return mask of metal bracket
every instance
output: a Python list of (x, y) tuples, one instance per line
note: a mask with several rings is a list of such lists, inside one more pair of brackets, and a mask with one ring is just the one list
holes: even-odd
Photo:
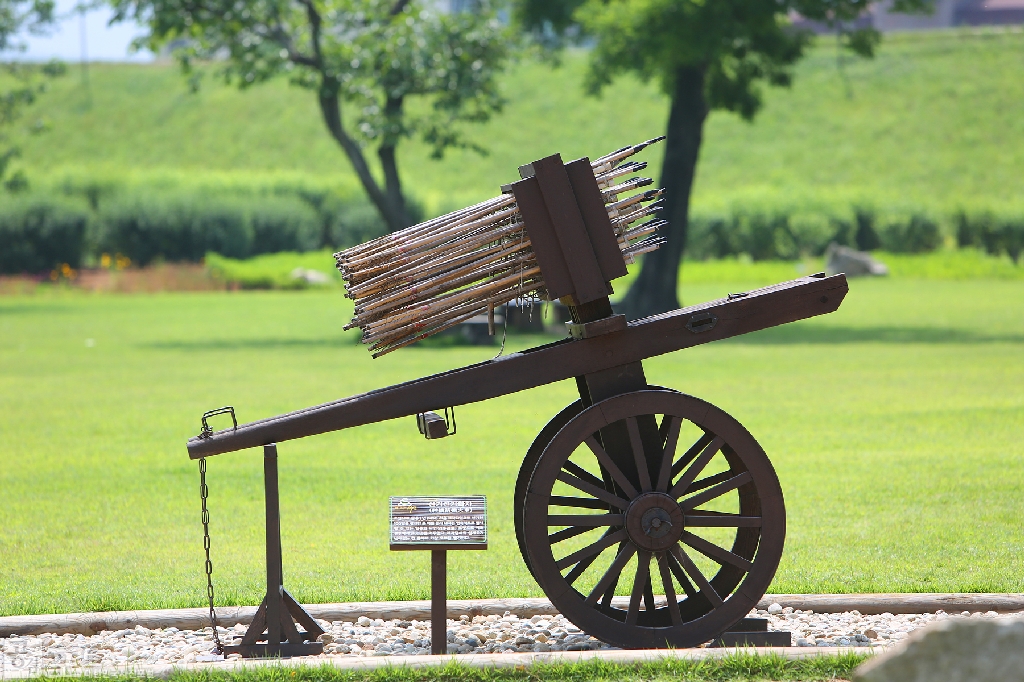
[(708, 312), (694, 314), (684, 326), (693, 333), (699, 333), (709, 331), (717, 324), (718, 318), (714, 313)]
[(627, 328), (625, 316), (621, 314), (619, 314), (583, 323), (566, 323), (570, 337), (574, 339), (579, 339), (592, 338), (599, 335), (623, 330)]
[(449, 408), (445, 408), (443, 418), (435, 412), (429, 412), (418, 413), (416, 416), (418, 431), (428, 440), (446, 437), (457, 433), (457, 427), (454, 407)]
[(222, 414), (230, 414), (233, 424), (233, 430), (237, 431), (237, 419), (236, 419), (233, 406), (227, 406), (206, 412), (202, 415), (202, 428), (198, 437), (201, 439), (209, 438), (214, 432), (208, 424), (208, 418)]

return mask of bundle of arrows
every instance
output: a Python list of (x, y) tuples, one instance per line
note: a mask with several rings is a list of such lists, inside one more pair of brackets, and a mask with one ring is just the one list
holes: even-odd
[[(361, 328), (362, 340), (376, 358), (490, 311), (515, 299), (546, 298), (545, 284), (513, 194), (503, 195), (384, 236), (335, 254), (348, 296), (356, 301), (353, 319), (344, 329)], [(621, 251), (626, 262), (633, 263), (636, 256), (656, 249), (664, 240), (655, 234), (665, 221), (653, 219), (637, 224), (660, 209), (662, 189), (639, 191), (653, 183), (650, 178), (628, 176), (646, 169), (647, 163), (625, 160), (662, 138), (656, 138), (612, 152), (590, 162)]]

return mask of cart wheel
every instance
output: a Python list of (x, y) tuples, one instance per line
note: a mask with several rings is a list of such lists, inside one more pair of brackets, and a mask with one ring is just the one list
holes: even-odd
[[(584, 409), (582, 401), (577, 400), (566, 407), (553, 417), (545, 426), (532, 443), (521, 465), (515, 485), (513, 513), (516, 537), (524, 562), (532, 574), (533, 572), (523, 533), (523, 515), (525, 507), (525, 500), (530, 480), (537, 463), (541, 455), (551, 440), (567, 423)], [(672, 389), (654, 385), (647, 385), (648, 390), (672, 391)]]
[[(616, 396), (579, 412), (553, 436), (535, 466), (525, 498), (522, 534), (534, 575), (556, 608), (582, 630), (612, 645), (628, 648), (691, 647), (713, 639), (748, 614), (767, 589), (780, 561), (785, 535), (785, 512), (781, 488), (771, 463), (755, 439), (730, 415), (702, 400), (676, 392), (648, 390)], [(617, 590), (627, 597), (612, 599)]]
[(577, 400), (562, 410), (548, 422), (532, 443), (521, 465), (515, 486), (513, 511), (516, 536), (522, 556), (529, 570), (533, 572), (526, 546), (523, 531), (523, 513), (529, 482), (536, 464), (547, 445), (558, 432), (564, 426), (584, 409), (581, 400)]

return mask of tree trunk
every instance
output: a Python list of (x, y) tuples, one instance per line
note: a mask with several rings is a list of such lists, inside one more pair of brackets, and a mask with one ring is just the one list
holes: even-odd
[[(397, 169), (394, 165), (394, 147), (391, 148), (391, 161), (394, 180), (398, 189), (398, 201), (393, 200), (391, 192), (392, 178), (387, 178), (387, 192), (380, 187), (371, 172), (361, 149), (358, 144), (344, 129), (342, 124), (338, 88), (336, 83), (325, 81), (319, 91), (319, 104), (326, 125), (331, 135), (342, 148), (356, 172), (363, 187), (385, 221), (390, 231), (394, 231), (408, 227), (411, 223), (406, 211), (398, 182)], [(389, 173), (385, 164), (385, 176)]]
[(686, 244), (690, 198), (702, 139), (702, 129), (708, 113), (708, 108), (704, 93), (705, 66), (687, 66), (679, 69), (676, 73), (668, 123), (666, 146), (660, 186), (665, 188), (665, 203), (657, 216), (669, 222), (661, 231), (668, 241), (658, 249), (643, 256), (642, 270), (619, 306), (629, 319), (636, 319), (680, 308), (677, 292), (679, 267)]
[[(385, 140), (378, 149), (378, 154), (384, 174), (386, 196), (390, 205), (394, 207), (401, 215), (406, 226), (411, 225), (412, 220), (408, 213), (404, 196), (402, 192), (396, 157), (396, 140)], [(386, 119), (400, 119), (403, 102), (402, 98), (393, 98), (389, 97), (386, 103), (385, 114)]]

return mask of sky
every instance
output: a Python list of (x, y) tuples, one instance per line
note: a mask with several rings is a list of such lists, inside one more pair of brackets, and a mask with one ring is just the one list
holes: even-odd
[[(88, 11), (85, 17), (85, 50), (88, 61), (152, 61), (153, 55), (147, 51), (133, 54), (129, 53), (129, 46), (133, 38), (144, 32), (140, 27), (131, 23), (107, 26), (113, 12), (108, 7)], [(74, 10), (78, 0), (57, 0), (57, 14), (64, 19), (46, 36), (23, 36), (28, 46), (27, 52), (19, 54), (18, 58), (36, 61), (44, 61), (55, 57), (68, 62), (78, 62), (82, 57), (82, 31), (81, 18)], [(3, 56), (14, 56), (8, 53)]]

